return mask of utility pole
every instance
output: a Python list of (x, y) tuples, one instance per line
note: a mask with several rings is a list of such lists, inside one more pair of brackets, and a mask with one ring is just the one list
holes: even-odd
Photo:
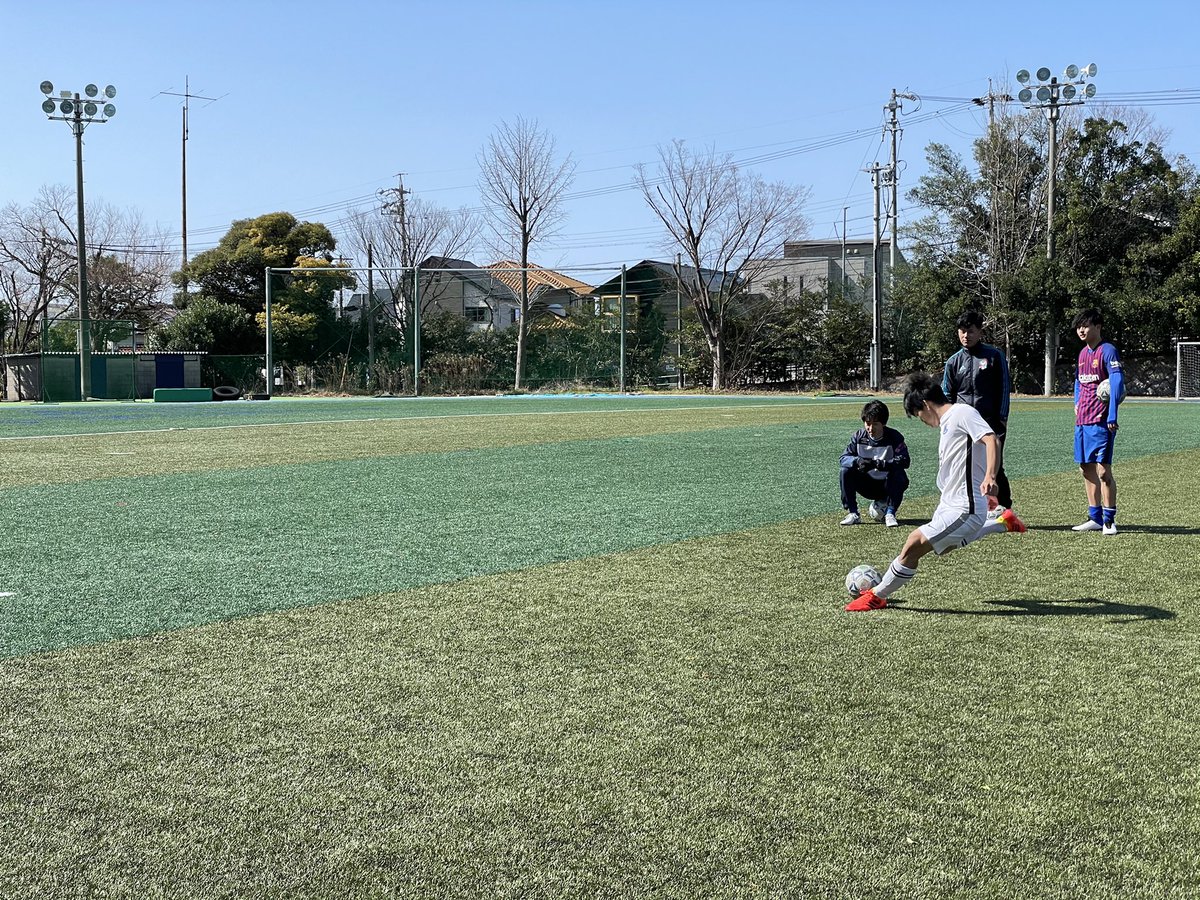
[(185, 91), (181, 93), (170, 91), (161, 91), (160, 95), (183, 97), (182, 114), (182, 122), (181, 161), (182, 165), (181, 182), (182, 204), (182, 227), (181, 231), (182, 253), (182, 262), (181, 271), (183, 275), (182, 289), (186, 295), (188, 288), (186, 269), (189, 260), (188, 247), (187, 204), (187, 161), (186, 150), (189, 133), (189, 99), (199, 99), (215, 103), (219, 98), (212, 98), (190, 94), (189, 78), (185, 75)]
[(890, 102), (883, 108), (890, 114), (886, 128), (890, 133), (890, 163), (887, 174), (891, 191), (889, 264), (889, 293), (894, 290), (898, 236), (898, 186), (899, 180), (898, 157), (898, 137), (901, 130), (898, 125), (897, 113), (903, 109), (899, 99), (917, 101), (918, 97), (911, 93), (898, 92), (892, 88)]
[(401, 240), (401, 266), (408, 267), (415, 265), (415, 261), (411, 259), (411, 249), (409, 243), (405, 197), (412, 192), (403, 187), (403, 173), (397, 173), (398, 187), (383, 189), (378, 192), (383, 199), (382, 211), (396, 218)]
[(882, 322), (881, 309), (882, 305), (881, 288), (880, 255), (879, 251), (881, 234), (880, 219), (880, 194), (884, 176), (890, 167), (876, 163), (868, 170), (872, 177), (874, 200), (872, 257), (872, 332), (870, 352), (870, 390), (876, 391), (880, 390), (882, 379), (882, 349), (881, 342)]
[[(412, 250), (410, 246), (407, 224), (407, 216), (405, 198), (411, 192), (403, 186), (403, 173), (397, 173), (398, 187), (378, 190), (378, 195), (382, 198), (381, 213), (396, 218), (400, 239), (400, 263), (402, 268), (407, 269), (416, 265), (416, 261), (412, 259)], [(408, 318), (406, 279), (400, 277), (401, 305), (404, 309), (404, 315)], [(410, 321), (415, 322), (419, 318), (414, 308)]]
[(1013, 97), (1005, 93), (998, 93), (994, 91), (991, 78), (989, 78), (989, 92), (983, 97), (972, 98), (973, 103), (981, 107), (986, 105), (988, 109), (989, 126), (989, 130), (995, 125), (995, 101), (1008, 102), (1014, 101)]

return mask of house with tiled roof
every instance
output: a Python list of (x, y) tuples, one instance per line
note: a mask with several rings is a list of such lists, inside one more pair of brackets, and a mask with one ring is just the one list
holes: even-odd
[[(526, 268), (530, 305), (531, 318), (540, 318), (548, 313), (560, 319), (564, 318), (571, 309), (579, 307), (592, 293), (592, 286), (564, 274), (532, 264)], [(509, 287), (519, 299), (521, 291), (522, 273), (520, 263), (510, 260), (501, 260), (486, 267), (490, 273)]]
[(516, 323), (519, 315), (519, 297), (509, 286), (486, 267), (482, 267), (470, 261), (440, 256), (430, 256), (420, 263), (421, 308), (423, 317), (442, 312), (461, 315), (474, 331), (503, 330)]

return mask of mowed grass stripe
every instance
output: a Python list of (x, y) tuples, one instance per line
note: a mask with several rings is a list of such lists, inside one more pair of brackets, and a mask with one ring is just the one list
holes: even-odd
[[(763, 427), (811, 422), (837, 422), (848, 438), (857, 424), (860, 405), (858, 400), (684, 407), (664, 406), (661, 401), (645, 401), (637, 409), (625, 410), (600, 405), (601, 415), (579, 410), (557, 413), (548, 408), (530, 414), (426, 416), (281, 424), (251, 431), (235, 428), (140, 431), (0, 441), (0, 490), (18, 486), (225, 469), (265, 467), (315, 461), (363, 459), (394, 455), (561, 442), (626, 435), (664, 434), (759, 424)], [(1010, 426), (1009, 465), (1016, 476), (1046, 471), (1045, 458), (1072, 465), (1073, 427), (1069, 409), (1060, 401), (1030, 401), (1019, 404)], [(1120, 456), (1130, 457), (1200, 445), (1200, 433), (1174, 404), (1128, 402), (1124, 408)], [(919, 423), (903, 416), (898, 402), (892, 401), (894, 424), (916, 443), (930, 442)], [(525, 408), (531, 409), (537, 401), (526, 401)]]
[(1050, 525), (1029, 535), (999, 535), (925, 566), (898, 609), (863, 617), (841, 614), (840, 577), (853, 562), (890, 559), (902, 536), (882, 528), (837, 529), (814, 519), (98, 646), (0, 662), (5, 701), (0, 711), (0, 891), (19, 896), (71, 893), (232, 896), (938, 896), (1157, 897), (1194, 894), (1200, 869), (1196, 705), (1200, 698), (1200, 610), (1193, 591), (1179, 589), (1177, 568), (1149, 562), (1196, 559), (1197, 528), (1155, 525), (1163, 508), (1184, 509), (1192, 500), (1176, 454), (1126, 465), (1125, 532), (1113, 540), (1065, 531), (1080, 488), (1074, 472), (1022, 482), (1030, 518)]
[[(13, 527), (0, 553), (1, 589), (17, 594), (0, 605), (0, 655), (17, 655), (195, 625), (218, 619), (396, 590), (794, 519), (837, 509), (836, 460), (847, 434), (825, 422), (645, 435), (442, 453), (17, 488), (0, 492), (0, 518), (29, 527)], [(912, 434), (914, 496), (933, 492), (935, 431), (923, 428)], [(1061, 441), (1054, 440), (1040, 457), (1022, 456), (1023, 471), (1054, 471), (1063, 465)], [(1164, 429), (1143, 447), (1169, 445), (1177, 436)], [(928, 515), (919, 504), (903, 508), (902, 517)]]
[(826, 452), (817, 464), (805, 442), (780, 441), (771, 431), (759, 428), (602, 440), (360, 460), (20, 488), (0, 492), (0, 515), (16, 521), (24, 510), (38, 509), (37, 526), (13, 532), (0, 553), (11, 597), (0, 609), (0, 637), (4, 655), (34, 652), (305, 604), (333, 600), (589, 556), (791, 518), (830, 505), (828, 481), (811, 476), (829, 465)]
[(753, 423), (772, 425), (795, 422), (855, 420), (857, 402), (847, 409), (835, 404), (724, 405), (692, 408), (645, 404), (641, 408), (534, 412), (529, 400), (526, 413), (419, 416), (325, 422), (312, 420), (301, 423), (266, 424), (252, 432), (234, 428), (96, 434), (65, 437), (40, 437), (0, 443), (0, 489), (17, 486), (236, 468), (255, 468), (316, 461), (366, 459), (403, 454), (448, 452), (481, 448), (564, 442), (584, 439), (726, 428)]
[(844, 398), (814, 398), (791, 394), (763, 395), (613, 395), (569, 396), (385, 398), (284, 398), (265, 403), (238, 402), (175, 404), (139, 402), (90, 402), (86, 404), (5, 404), (0, 407), (0, 444), (9, 439), (182, 429), (209, 429), (270, 424), (293, 425), (360, 420), (442, 418), (629, 411), (734, 408), (854, 403)]

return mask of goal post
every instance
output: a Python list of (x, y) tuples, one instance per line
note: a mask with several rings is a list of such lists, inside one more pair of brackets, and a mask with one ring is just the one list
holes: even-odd
[(1175, 395), (1176, 399), (1200, 399), (1200, 342), (1181, 342), (1177, 342), (1177, 357), (1176, 388)]

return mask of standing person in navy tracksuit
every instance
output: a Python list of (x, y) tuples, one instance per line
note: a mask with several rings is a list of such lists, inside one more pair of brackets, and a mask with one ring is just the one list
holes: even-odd
[(902, 433), (886, 426), (889, 416), (888, 406), (879, 400), (871, 400), (864, 405), (861, 416), (865, 427), (855, 432), (840, 460), (840, 480), (842, 505), (848, 514), (841, 520), (840, 525), (856, 525), (861, 523), (857, 502), (858, 495), (885, 503), (884, 521), (889, 528), (900, 525), (896, 516), (909, 482), (906, 472), (911, 460)]
[(996, 477), (996, 507), (988, 514), (992, 518), (1013, 505), (1010, 485), (1003, 463), (1003, 452), (1007, 431), (1011, 386), (1008, 366), (1003, 353), (996, 347), (982, 342), (983, 315), (975, 310), (968, 310), (961, 314), (956, 321), (957, 332), (962, 348), (950, 357), (945, 364), (941, 388), (949, 403), (965, 403), (975, 408), (997, 436), (1000, 465)]

